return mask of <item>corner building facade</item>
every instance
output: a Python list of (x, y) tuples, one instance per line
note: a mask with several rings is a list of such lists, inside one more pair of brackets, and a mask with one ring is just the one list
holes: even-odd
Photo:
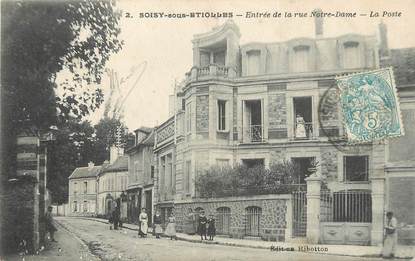
[[(317, 175), (324, 177), (331, 192), (358, 191), (370, 198), (360, 201), (361, 208), (370, 208), (364, 219), (364, 226), (358, 225), (351, 227), (352, 232), (360, 235), (357, 244), (376, 244), (383, 241), (384, 184), (385, 144), (369, 144), (350, 147), (333, 145), (333, 140), (341, 140), (344, 134), (340, 109), (334, 78), (338, 75), (379, 68), (379, 46), (376, 35), (347, 34), (333, 38), (323, 38), (321, 29), (316, 29), (316, 38), (296, 38), (284, 42), (239, 44), (240, 35), (239, 28), (231, 20), (207, 33), (195, 35), (193, 41), (193, 66), (182, 83), (176, 88), (174, 98), (174, 116), (156, 129), (155, 149), (157, 158), (156, 205), (175, 208), (179, 231), (184, 221), (186, 209), (209, 209), (208, 214), (217, 214), (225, 209), (233, 213), (231, 201), (224, 199), (218, 205), (214, 199), (202, 201), (195, 190), (195, 183), (198, 173), (215, 165), (223, 166), (241, 164), (252, 166), (260, 164), (269, 167), (272, 163), (284, 160), (295, 161), (304, 171), (304, 175), (297, 183), (305, 185), (306, 172), (313, 160), (318, 161)], [(246, 228), (251, 213), (276, 213), (275, 216), (264, 216), (257, 222), (259, 229), (255, 235), (264, 238), (266, 234), (273, 234), (272, 238), (290, 239), (294, 234), (295, 213), (291, 198), (279, 195), (272, 199), (278, 202), (267, 204), (276, 208), (263, 212), (262, 199), (239, 198), (238, 209), (242, 209), (239, 217), (232, 214), (228, 231), (231, 236), (239, 237), (250, 236)], [(337, 239), (326, 239), (328, 243), (345, 243), (336, 241), (349, 237), (341, 226)], [(345, 216), (343, 223), (360, 223)], [(163, 154), (169, 147), (171, 152), (171, 159)], [(327, 101), (323, 111), (320, 106), (322, 100)], [(212, 210), (211, 205), (219, 208)]]

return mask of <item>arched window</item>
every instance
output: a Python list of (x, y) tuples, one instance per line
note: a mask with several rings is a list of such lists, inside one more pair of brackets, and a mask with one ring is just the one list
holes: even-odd
[(226, 235), (230, 234), (230, 229), (231, 213), (231, 209), (228, 207), (219, 207), (221, 208), (217, 208), (216, 213), (217, 211), (216, 219), (217, 217), (216, 224), (216, 230), (217, 234), (222, 234)]
[(249, 236), (260, 236), (260, 222), (262, 214), (262, 210), (260, 207), (254, 206), (250, 206), (245, 209), (246, 217), (245, 234)]
[(261, 53), (260, 50), (252, 50), (247, 52), (247, 70), (246, 75), (257, 75), (259, 74), (260, 64), (260, 57)]
[(359, 43), (355, 41), (348, 41), (343, 44), (344, 53), (343, 56), (343, 67), (347, 69), (358, 68), (362, 67), (361, 64), (361, 58), (359, 46)]
[(291, 71), (294, 72), (305, 72), (309, 71), (310, 52), (310, 47), (307, 45), (298, 45), (293, 48), (293, 52), (292, 54), (293, 56), (291, 60), (292, 64), (291, 65)]

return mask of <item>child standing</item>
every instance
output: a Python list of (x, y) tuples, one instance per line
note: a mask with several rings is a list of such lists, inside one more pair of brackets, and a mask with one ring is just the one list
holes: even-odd
[(203, 235), (204, 237), (204, 239), (207, 240), (206, 232), (207, 228), (207, 219), (205, 215), (204, 211), (201, 211), (198, 222), (198, 227), (199, 233), (201, 237), (201, 240), (203, 240)]
[(215, 224), (215, 220), (212, 214), (210, 214), (209, 217), (208, 222), (207, 220), (208, 224), (208, 229), (207, 233), (209, 237), (210, 238), (208, 239), (213, 241), (216, 231)]

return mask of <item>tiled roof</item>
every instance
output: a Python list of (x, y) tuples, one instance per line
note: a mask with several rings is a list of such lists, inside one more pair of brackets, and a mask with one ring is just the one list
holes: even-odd
[(147, 133), (149, 133), (154, 129), (152, 128), (143, 126), (139, 128), (134, 131), (139, 131)]
[(114, 163), (107, 166), (102, 169), (102, 173), (109, 172), (127, 171), (128, 169), (128, 156), (119, 156), (115, 161)]
[(386, 59), (381, 62), (381, 67), (387, 67), (392, 66), (394, 71), (395, 81), (398, 88), (406, 85), (415, 84), (415, 48), (404, 48), (400, 49), (390, 49), (390, 59)]
[(101, 166), (95, 166), (91, 168), (89, 167), (82, 167), (76, 168), (73, 172), (69, 177), (69, 179), (85, 178), (96, 177), (100, 171), (101, 170)]
[(140, 143), (136, 145), (126, 149), (126, 153), (132, 152), (135, 151), (142, 145), (152, 146), (154, 145), (155, 135), (155, 129), (153, 128), (151, 128), (151, 131), (147, 135)]

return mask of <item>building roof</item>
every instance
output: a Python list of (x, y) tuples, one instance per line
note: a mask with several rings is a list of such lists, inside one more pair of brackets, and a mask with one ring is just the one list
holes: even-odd
[(140, 131), (148, 134), (149, 133), (153, 130), (153, 128), (142, 126), (141, 127), (135, 130), (134, 132)]
[(390, 57), (381, 61), (381, 67), (387, 67), (392, 66), (394, 71), (395, 81), (397, 88), (403, 87), (415, 84), (415, 48), (404, 48), (400, 49), (390, 49)]
[(96, 177), (99, 173), (102, 167), (103, 166), (95, 166), (91, 167), (82, 167), (76, 168), (73, 172), (69, 177), (69, 179), (88, 178), (92, 178)]
[(101, 173), (111, 172), (115, 172), (128, 171), (128, 156), (119, 156), (115, 161), (115, 162), (109, 165), (103, 167)]
[(135, 151), (141, 146), (144, 145), (148, 146), (152, 146), (154, 145), (155, 137), (155, 128), (147, 128), (150, 129), (150, 132), (148, 132), (147, 136), (139, 143), (138, 144), (127, 149), (126, 152), (127, 153)]

